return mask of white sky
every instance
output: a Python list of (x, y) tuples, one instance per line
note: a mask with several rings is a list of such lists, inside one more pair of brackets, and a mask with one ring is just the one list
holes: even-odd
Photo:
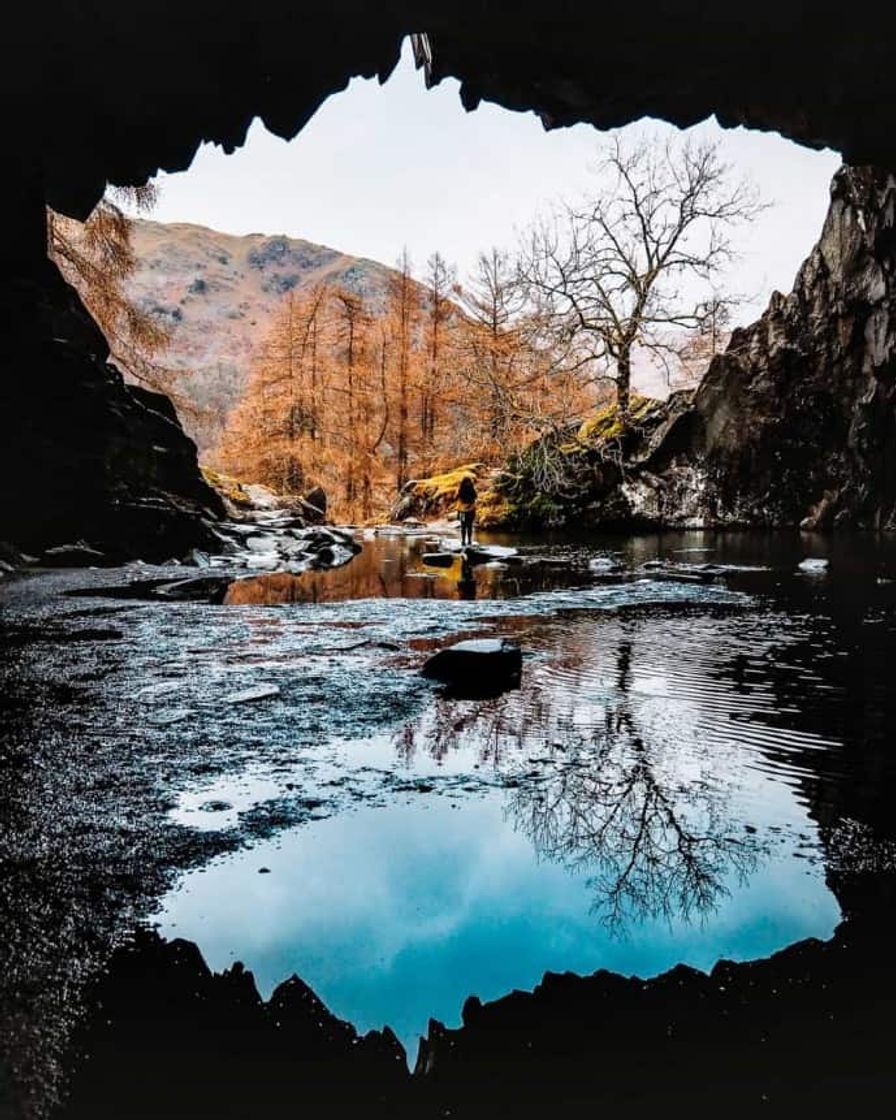
[[(301, 133), (288, 144), (270, 134), (256, 120), (245, 146), (230, 157), (211, 145), (202, 147), (188, 172), (160, 177), (161, 199), (152, 217), (160, 221), (188, 221), (236, 234), (258, 232), (299, 237), (392, 265), (405, 244), (418, 271), (436, 248), (459, 267), (462, 279), (480, 249), (514, 244), (516, 234), (553, 200), (580, 195), (588, 186), (601, 135), (588, 125), (546, 133), (535, 115), (515, 113), (484, 103), (470, 115), (463, 110), (453, 79), (427, 92), (406, 47), (399, 67), (385, 86), (359, 79), (326, 102)], [(772, 207), (738, 237), (744, 253), (728, 287), (755, 296), (737, 315), (738, 322), (752, 321), (763, 309), (772, 290), (789, 291), (797, 269), (818, 237), (828, 202), (828, 184), (841, 159), (834, 152), (809, 152), (773, 134), (721, 130), (712, 119), (694, 130), (721, 140), (723, 159), (750, 175)]]

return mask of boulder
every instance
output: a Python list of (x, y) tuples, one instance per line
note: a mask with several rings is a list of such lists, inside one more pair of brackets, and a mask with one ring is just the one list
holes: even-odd
[[(150, 597), (178, 601), (195, 601), (217, 603), (223, 602), (227, 589), (232, 581), (228, 576), (201, 576), (199, 577), (156, 583), (146, 586)], [(132, 588), (139, 589), (140, 584), (133, 584)]]
[(199, 568), (206, 568), (211, 566), (211, 559), (208, 553), (194, 547), (187, 555), (183, 562)]
[(355, 553), (344, 546), (337, 544), (323, 546), (316, 550), (311, 559), (310, 566), (315, 569), (342, 567), (354, 558)]
[(306, 513), (312, 516), (316, 512), (320, 521), (326, 516), (327, 508), (327, 497), (325, 491), (319, 486), (315, 487), (304, 496), (302, 504)]
[(505, 639), (482, 638), (462, 641), (440, 650), (427, 660), (422, 669), (422, 675), (430, 679), (438, 680), (462, 690), (477, 694), (501, 691), (519, 681), (522, 667), (522, 651), (517, 644)]

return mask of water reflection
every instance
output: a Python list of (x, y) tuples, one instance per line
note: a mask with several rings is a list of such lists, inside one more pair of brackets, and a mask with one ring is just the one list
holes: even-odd
[(522, 784), (513, 794), (506, 809), (510, 820), (530, 838), (540, 858), (549, 859), (577, 873), (585, 873), (593, 897), (592, 908), (615, 934), (621, 935), (647, 920), (704, 920), (729, 893), (732, 876), (742, 886), (757, 867), (760, 849), (754, 838), (738, 829), (724, 811), (724, 800), (709, 784), (664, 782), (654, 767), (648, 751), (626, 716), (596, 741), (585, 765), (571, 764), (537, 790)]
[[(648, 736), (639, 727), (641, 677), (634, 674), (635, 642), (623, 630), (614, 655), (615, 665), (604, 670), (609, 686), (599, 703), (588, 692), (593, 680), (593, 650), (571, 650), (528, 680), (524, 697), (501, 697), (466, 705), (439, 700), (431, 721), (403, 726), (393, 740), (398, 757), (408, 766), (420, 750), (441, 765), (455, 752), (475, 751), (478, 763), (501, 767), (523, 760), (540, 765), (516, 781), (506, 808), (507, 819), (531, 841), (538, 855), (588, 879), (593, 911), (618, 936), (646, 920), (705, 920), (735, 882), (742, 883), (755, 871), (763, 848), (754, 831), (746, 831), (731, 814), (730, 771), (708, 776), (707, 742), (687, 742), (687, 714), (678, 721), (673, 702), (663, 729), (652, 725)], [(732, 683), (736, 689), (743, 670), (740, 657), (733, 664)]]
[[(545, 969), (588, 972), (601, 967), (649, 976), (678, 961), (708, 969), (718, 958), (759, 958), (805, 936), (828, 937), (841, 915), (828, 887), (817, 823), (868, 815), (865, 797), (886, 814), (893, 702), (887, 674), (894, 646), (896, 594), (877, 555), (852, 568), (831, 543), (831, 578), (806, 581), (795, 568), (809, 548), (801, 537), (673, 535), (600, 542), (600, 554), (618, 557), (628, 573), (619, 601), (597, 613), (569, 609), (579, 596), (563, 596), (565, 614), (538, 617), (514, 605), (489, 617), (490, 626), (520, 641), (527, 653), (521, 690), (486, 700), (452, 700), (433, 692), (415, 716), (377, 736), (340, 742), (332, 772), (387, 775), (389, 791), (359, 808), (295, 830), (189, 878), (164, 907), (165, 931), (198, 939), (218, 969), (241, 956), (267, 989), (293, 970), (302, 975), (338, 1013), (364, 1028), (390, 1022), (410, 1044), (430, 1014), (454, 1024), (467, 994), (489, 999), (537, 982)], [(736, 612), (685, 597), (672, 604), (637, 599), (640, 562), (694, 555), (743, 566), (728, 582), (754, 596)], [(456, 598), (470, 581), (461, 564), (422, 576), (407, 542), (385, 542), (379, 547), (381, 586), (389, 593), (414, 595), (418, 582), (434, 597)], [(527, 568), (477, 568), (472, 575), (477, 595), (511, 595)], [(531, 565), (548, 579), (579, 579), (597, 545), (564, 546), (565, 566)], [(441, 621), (449, 612), (437, 604), (420, 615)], [(331, 578), (359, 578), (350, 565)]]
[(460, 566), (460, 576), (456, 585), (459, 598), (467, 600), (476, 599), (477, 587), (474, 568), (465, 554), (461, 557)]
[(236, 580), (228, 588), (224, 601), (228, 605), (276, 605), (294, 603), (318, 603), (377, 598), (448, 599), (506, 599), (541, 591), (581, 586), (590, 582), (586, 568), (573, 557), (563, 561), (532, 555), (523, 563), (509, 567), (500, 563), (473, 565), (458, 552), (448, 567), (436, 568), (423, 564), (422, 555), (439, 545), (430, 538), (408, 537), (378, 537), (364, 541), (363, 551), (341, 568), (295, 574), (277, 572)]
[[(680, 960), (706, 969), (721, 957), (740, 959), (764, 956), (803, 936), (828, 937), (839, 918), (837, 903), (826, 886), (816, 825), (809, 813), (806, 779), (843, 747), (832, 713), (843, 712), (844, 646), (816, 609), (789, 613), (765, 602), (733, 614), (699, 602), (640, 603), (633, 599), (620, 611), (503, 617), (493, 623), (527, 649), (522, 689), (488, 700), (450, 700), (433, 692), (415, 716), (377, 736), (342, 742), (334, 755), (333, 774), (388, 774), (390, 790), (353, 812), (339, 812), (192, 876), (165, 902), (164, 931), (197, 939), (217, 969), (240, 956), (268, 990), (292, 970), (303, 976), (336, 1012), (363, 1029), (388, 1022), (410, 1043), (430, 1014), (456, 1024), (463, 998), (474, 992), (485, 1000), (536, 983), (545, 969), (589, 972), (602, 967), (649, 976)], [(459, 565), (438, 575), (453, 596), (465, 574)], [(794, 602), (825, 591), (792, 577)], [(753, 573), (754, 586), (777, 587), (778, 573)]]

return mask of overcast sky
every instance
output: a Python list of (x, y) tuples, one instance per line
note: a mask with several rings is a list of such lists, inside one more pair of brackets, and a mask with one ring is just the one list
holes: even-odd
[[(588, 125), (546, 133), (535, 115), (515, 113), (484, 103), (471, 115), (463, 111), (453, 79), (427, 92), (406, 47), (401, 64), (386, 85), (358, 80), (326, 102), (302, 132), (289, 144), (271, 135), (256, 121), (245, 146), (229, 157), (213, 146), (203, 146), (188, 172), (160, 177), (161, 199), (152, 217), (158, 220), (194, 222), (230, 233), (287, 234), (392, 264), (405, 244), (418, 271), (436, 248), (464, 274), (482, 248), (513, 245), (515, 234), (552, 200), (581, 194), (591, 181), (601, 135)], [(840, 161), (834, 152), (810, 152), (772, 134), (722, 130), (711, 120), (692, 130), (721, 140), (723, 159), (751, 175), (766, 200), (775, 204), (739, 237), (743, 255), (730, 287), (755, 296), (737, 317), (742, 322), (753, 320), (764, 307), (773, 288), (789, 292), (795, 272), (817, 238), (827, 207), (829, 182)]]

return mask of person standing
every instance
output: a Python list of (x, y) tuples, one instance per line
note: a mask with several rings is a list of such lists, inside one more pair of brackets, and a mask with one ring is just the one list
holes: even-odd
[(457, 508), (461, 531), (461, 547), (472, 545), (472, 533), (475, 517), (477, 493), (472, 479), (469, 475), (465, 475), (459, 484), (457, 496)]

